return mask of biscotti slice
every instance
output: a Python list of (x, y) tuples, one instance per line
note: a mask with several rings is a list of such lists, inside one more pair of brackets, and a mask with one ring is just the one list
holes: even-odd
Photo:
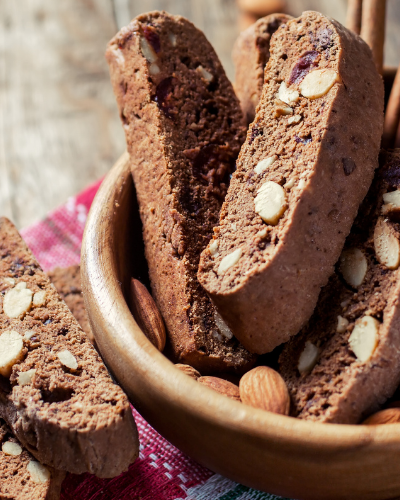
[(1, 217), (0, 222), (0, 417), (5, 420), (22, 445), (40, 462), (58, 469), (76, 473), (89, 472), (102, 477), (113, 477), (126, 470), (138, 455), (138, 438), (129, 403), (124, 393), (112, 380), (99, 356), (41, 268), (10, 221)]
[(69, 308), (82, 329), (86, 334), (93, 345), (95, 340), (91, 329), (82, 294), (80, 271), (80, 265), (74, 265), (66, 268), (62, 268), (58, 267), (47, 273), (51, 282), (53, 283), (57, 291)]
[(398, 267), (400, 262), (400, 149), (382, 155), (380, 167), (369, 193), (361, 207), (338, 263), (336, 271), (322, 292), (315, 311), (307, 326), (284, 347), (279, 360), (280, 372), (286, 383), (291, 395), (293, 415), (300, 418), (324, 422), (355, 423), (378, 408), (392, 395), (400, 383), (400, 271)]
[(316, 304), (321, 287), (326, 284), (341, 251), (360, 203), (366, 194), (376, 168), (383, 121), (383, 85), (373, 63), (370, 50), (360, 38), (337, 23), (316, 12), (305, 12), (302, 16), (281, 26), (272, 37), (262, 97), (239, 158), (213, 239), (201, 257), (198, 277), (233, 333), (246, 348), (257, 353), (267, 353), (297, 333), (309, 318)]
[(241, 346), (217, 314), (209, 298), (199, 283), (196, 276), (200, 254), (211, 238), (236, 160), (245, 135), (240, 105), (213, 49), (202, 33), (184, 18), (161, 12), (152, 12), (138, 17), (119, 32), (109, 44), (106, 55), (109, 62), (112, 82), (124, 126), (143, 227), (143, 235), (153, 296), (165, 320), (169, 338), (166, 351), (174, 361), (191, 365), (204, 374), (225, 371), (243, 372), (254, 363), (254, 357)]
[(60, 496), (61, 485), (66, 473), (44, 466), (36, 461), (33, 456), (20, 445), (9, 429), (4, 420), (0, 419), (0, 499), (21, 500), (58, 500)]
[(264, 69), (269, 59), (270, 51), (269, 52), (271, 36), (281, 25), (287, 23), (293, 17), (285, 14), (272, 14), (260, 19), (241, 33), (236, 41), (233, 49), (232, 56), (235, 67), (235, 92), (238, 97), (247, 123), (249, 124), (254, 120), (256, 107), (260, 99), (264, 82)]

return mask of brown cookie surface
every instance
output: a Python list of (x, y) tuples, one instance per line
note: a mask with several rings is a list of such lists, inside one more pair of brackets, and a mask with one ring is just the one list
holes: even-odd
[(184, 18), (161, 12), (152, 12), (138, 17), (111, 41), (106, 54), (110, 67), (111, 77), (125, 131), (143, 227), (143, 234), (153, 295), (166, 323), (169, 339), (166, 352), (174, 361), (191, 364), (203, 374), (224, 371), (242, 372), (254, 362), (254, 357), (242, 347), (216, 314), (214, 307), (197, 280), (197, 270), (200, 254), (211, 238), (213, 227), (217, 224), (220, 210), (244, 135), (243, 119), (238, 100), (213, 49), (202, 33)]
[(88, 337), (90, 341), (94, 344), (95, 340), (91, 329), (82, 294), (81, 280), (80, 275), (80, 265), (76, 265), (65, 268), (58, 267), (47, 273), (51, 282), (54, 284), (60, 296), (64, 300), (81, 327)]
[(0, 498), (18, 500), (57, 500), (60, 496), (61, 486), (65, 473), (44, 466), (35, 460), (31, 454), (21, 447), (17, 440), (12, 434), (5, 422), (0, 417)]
[[(400, 225), (395, 209), (384, 202), (383, 196), (387, 193), (396, 193), (400, 186), (400, 149), (382, 154), (381, 165), (368, 194), (360, 208), (360, 212), (346, 241), (344, 251), (334, 274), (322, 291), (316, 309), (307, 326), (283, 348), (280, 358), (280, 372), (287, 384), (291, 395), (293, 416), (323, 422), (358, 423), (362, 418), (378, 409), (393, 393), (400, 383), (400, 363), (398, 356), (400, 345), (400, 290), (399, 251)], [(381, 243), (389, 250), (382, 258)], [(301, 358), (305, 361), (307, 349), (309, 362), (301, 364)]]
[(262, 97), (239, 158), (220, 216), (220, 224), (214, 231), (214, 239), (203, 253), (200, 261), (198, 277), (233, 333), (248, 350), (261, 354), (270, 351), (296, 334), (310, 317), (317, 301), (321, 286), (325, 285), (339, 256), (360, 204), (367, 192), (377, 165), (383, 118), (383, 83), (373, 63), (370, 49), (358, 36), (318, 13), (307, 12), (281, 26), (272, 37)]
[(125, 470), (136, 459), (138, 452), (137, 432), (127, 398), (121, 389), (113, 383), (109, 374), (101, 359), (41, 268), (11, 222), (2, 217), (0, 225), (0, 341), (3, 349), (8, 350), (13, 355), (0, 360), (0, 413), (22, 445), (40, 462), (58, 469), (76, 473), (89, 472), (102, 477), (113, 477)]
[(255, 115), (255, 111), (261, 97), (264, 80), (264, 70), (270, 55), (270, 42), (272, 34), (282, 25), (289, 21), (293, 17), (285, 14), (272, 14), (260, 19), (241, 33), (236, 41), (233, 49), (232, 56), (235, 67), (235, 82), (234, 86), (236, 94), (238, 97), (247, 123), (250, 124), (254, 119)]

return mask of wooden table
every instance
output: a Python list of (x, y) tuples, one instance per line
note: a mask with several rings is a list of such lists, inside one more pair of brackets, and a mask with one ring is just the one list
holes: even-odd
[[(107, 41), (114, 35), (118, 28), (128, 23), (131, 18), (146, 10), (161, 9), (186, 16), (202, 29), (213, 44), (231, 78), (234, 74), (229, 52), (238, 33), (236, 0), (65, 0), (61, 1), (39, 0), (1, 0), (0, 5), (0, 110), (0, 214), (11, 218), (19, 228), (32, 223), (93, 181), (105, 174), (124, 149), (124, 138), (109, 80), (108, 69), (103, 56)], [(400, 60), (400, 1), (389, 0), (386, 64), (397, 65)], [(307, 8), (319, 10), (343, 22), (345, 17), (346, 0), (288, 0), (289, 10), (296, 15)]]

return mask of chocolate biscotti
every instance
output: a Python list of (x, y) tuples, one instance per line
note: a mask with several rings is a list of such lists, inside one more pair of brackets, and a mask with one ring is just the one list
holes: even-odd
[(241, 372), (252, 365), (254, 357), (241, 346), (217, 314), (209, 298), (199, 283), (196, 276), (200, 254), (211, 238), (213, 226), (218, 223), (219, 213), (245, 132), (239, 103), (214, 51), (202, 33), (184, 18), (161, 12), (152, 12), (138, 17), (119, 32), (109, 44), (106, 55), (110, 65), (111, 79), (124, 126), (143, 227), (143, 234), (153, 296), (164, 318), (169, 336), (168, 348), (174, 361), (190, 364), (204, 374), (225, 371)]
[(400, 271), (398, 267), (400, 262), (400, 149), (382, 155), (382, 165), (362, 206), (348, 238), (335, 273), (322, 291), (316, 309), (307, 326), (285, 346), (280, 356), (280, 372), (288, 387), (292, 402), (292, 414), (300, 418), (325, 422), (348, 423), (358, 423), (363, 417), (376, 410), (391, 396), (400, 383)]
[(0, 222), (0, 417), (4, 419), (20, 442), (40, 463), (75, 473), (89, 472), (102, 477), (113, 477), (126, 470), (138, 455), (138, 438), (128, 399), (120, 388), (113, 383), (101, 359), (56, 291), (11, 222), (1, 217)]
[(214, 237), (201, 257), (198, 277), (233, 333), (246, 348), (257, 353), (267, 353), (297, 333), (309, 318), (316, 304), (321, 287), (326, 284), (341, 251), (360, 203), (368, 191), (377, 163), (383, 118), (383, 83), (374, 66), (370, 50), (358, 36), (318, 13), (305, 11), (302, 16), (281, 26), (272, 37), (262, 97), (239, 158), (220, 217), (220, 225), (214, 229)]
[(23, 449), (11, 432), (4, 420), (0, 419), (0, 499), (21, 500), (58, 500), (60, 496), (61, 485), (66, 473), (44, 466), (36, 461), (30, 453)]
[(260, 99), (264, 82), (264, 70), (269, 58), (270, 52), (269, 52), (271, 36), (282, 25), (289, 21), (293, 17), (285, 14), (272, 14), (260, 19), (241, 33), (236, 41), (233, 49), (232, 56), (235, 67), (235, 92), (238, 97), (247, 123), (249, 124), (254, 120), (256, 107)]
[(95, 340), (91, 329), (82, 294), (80, 271), (80, 265), (76, 265), (65, 268), (58, 267), (47, 273), (51, 282), (53, 283), (62, 299), (64, 300), (82, 329), (86, 334), (90, 341), (94, 344)]

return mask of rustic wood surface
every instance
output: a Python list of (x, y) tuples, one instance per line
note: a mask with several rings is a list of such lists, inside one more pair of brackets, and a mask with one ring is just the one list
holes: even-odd
[[(11, 218), (19, 228), (38, 220), (69, 197), (104, 175), (124, 149), (124, 138), (110, 84), (104, 54), (106, 43), (120, 27), (128, 23), (131, 18), (146, 10), (162, 9), (188, 17), (205, 32), (221, 58), (229, 77), (234, 76), (230, 55), (232, 45), (238, 33), (238, 12), (235, 0), (67, 0), (60, 2), (40, 0), (1, 0), (0, 8), (0, 214)], [(387, 26), (385, 64), (396, 65), (400, 62), (400, 1), (388, 0)], [(306, 9), (316, 9), (345, 23), (347, 0), (287, 0), (288, 10), (296, 16)]]

